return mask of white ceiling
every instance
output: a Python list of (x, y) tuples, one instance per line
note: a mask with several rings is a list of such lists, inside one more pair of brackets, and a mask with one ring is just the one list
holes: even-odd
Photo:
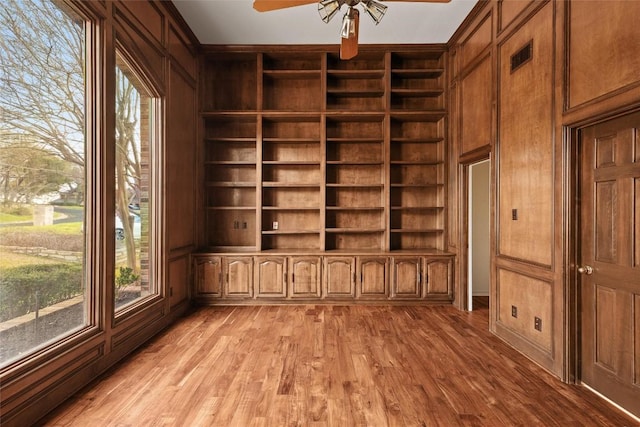
[[(172, 0), (177, 8), (202, 44), (236, 45), (285, 44), (338, 44), (341, 19), (344, 12), (339, 12), (327, 25), (319, 18), (317, 3), (268, 12), (257, 12), (252, 7), (253, 0)], [(404, 44), (443, 43), (447, 42), (478, 0), (451, 0), (451, 3), (387, 2), (388, 10), (378, 27), (365, 13), (361, 12), (360, 34), (359, 39), (360, 44)]]

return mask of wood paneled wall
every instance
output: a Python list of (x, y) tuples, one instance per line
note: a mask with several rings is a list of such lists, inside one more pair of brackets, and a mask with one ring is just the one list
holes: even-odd
[[(102, 272), (100, 282), (95, 284), (97, 297), (92, 316), (93, 326), (66, 340), (59, 348), (28, 358), (26, 362), (2, 372), (1, 407), (2, 426), (29, 426), (109, 367), (124, 357), (178, 317), (189, 307), (189, 256), (196, 245), (196, 190), (198, 179), (196, 163), (197, 103), (197, 41), (171, 3), (144, 1), (77, 1), (75, 5), (96, 21), (98, 57), (103, 68), (99, 70), (97, 98), (92, 104), (96, 111), (97, 135), (104, 135), (105, 143), (99, 142), (99, 164), (108, 165), (111, 130), (107, 124), (114, 108), (113, 69), (116, 39), (127, 49), (134, 52), (159, 89), (163, 107), (163, 118), (164, 164), (159, 165), (163, 187), (161, 191), (164, 221), (157, 233), (162, 249), (159, 281), (156, 285), (162, 297), (114, 320), (110, 307), (112, 274)], [(113, 212), (112, 198), (108, 197), (108, 189), (112, 180), (108, 171), (99, 171), (106, 181), (104, 199), (96, 202), (106, 212)], [(95, 243), (105, 246), (103, 254), (113, 253), (106, 238), (106, 243)], [(105, 228), (98, 233), (113, 237), (113, 231)], [(110, 265), (107, 260), (97, 261)]]
[[(572, 239), (576, 238), (570, 209), (573, 192), (571, 176), (575, 160), (566, 141), (572, 128), (640, 107), (640, 57), (632, 52), (640, 45), (640, 27), (633, 21), (640, 13), (640, 3), (625, 1), (519, 1), (495, 0), (480, 2), (450, 40), (450, 105), (457, 110), (450, 115), (451, 166), (452, 200), (450, 211), (450, 251), (458, 254), (458, 263), (463, 266), (467, 256), (465, 165), (490, 153), (492, 160), (492, 284), (491, 330), (562, 379), (571, 380), (575, 366), (572, 349), (572, 318), (575, 305)], [(456, 268), (459, 287), (456, 296), (457, 305), (463, 308), (467, 281), (465, 268)], [(531, 42), (531, 58), (513, 71), (512, 56)], [(535, 329), (535, 317), (541, 320), (541, 330)]]
[(639, 73), (640, 65), (640, 56), (638, 52), (638, 42), (640, 31), (638, 27), (638, 17), (640, 13), (640, 3), (633, 1), (609, 1), (604, 0), (592, 2), (572, 1), (568, 5), (569, 26), (567, 30), (568, 71), (566, 104), (570, 109), (622, 91), (637, 88), (640, 83)]

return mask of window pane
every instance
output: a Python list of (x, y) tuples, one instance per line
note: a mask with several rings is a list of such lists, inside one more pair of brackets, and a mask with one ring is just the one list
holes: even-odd
[(85, 23), (79, 16), (55, 3), (44, 0), (3, 0), (0, 4), (0, 144), (0, 342), (0, 367), (86, 325), (85, 250), (85, 216), (84, 211), (86, 166), (85, 161)]
[(115, 308), (119, 309), (155, 293), (150, 276), (150, 250), (151, 246), (149, 228), (152, 210), (150, 201), (151, 187), (151, 153), (153, 100), (133, 69), (122, 56), (118, 54), (116, 72), (116, 192), (115, 267)]

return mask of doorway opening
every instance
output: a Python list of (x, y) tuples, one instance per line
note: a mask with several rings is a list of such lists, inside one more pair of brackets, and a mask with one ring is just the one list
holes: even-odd
[(468, 170), (468, 259), (467, 266), (468, 290), (467, 294), (468, 298), (467, 305), (469, 311), (480, 308), (488, 308), (490, 297), (490, 188), (490, 160), (488, 159), (469, 165)]

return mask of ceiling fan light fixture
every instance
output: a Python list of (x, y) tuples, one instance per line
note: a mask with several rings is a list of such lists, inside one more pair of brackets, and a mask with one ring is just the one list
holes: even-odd
[(339, 0), (323, 0), (318, 3), (318, 11), (323, 22), (328, 23), (335, 15), (339, 10), (343, 3), (343, 1)]
[(341, 30), (341, 34), (340, 32), (342, 38), (347, 39), (354, 37), (356, 33), (356, 25), (355, 14), (358, 14), (357, 10), (350, 6), (348, 12), (344, 15)]
[(361, 3), (365, 12), (373, 19), (376, 25), (378, 25), (382, 19), (385, 14), (388, 7), (377, 1), (373, 0), (365, 0), (361, 2)]

